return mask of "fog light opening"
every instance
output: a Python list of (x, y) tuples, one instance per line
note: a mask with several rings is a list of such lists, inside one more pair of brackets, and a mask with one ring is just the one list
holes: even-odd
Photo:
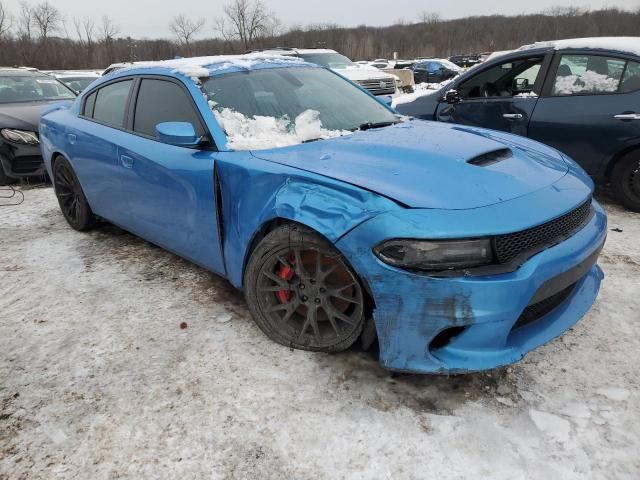
[(465, 330), (466, 327), (452, 327), (443, 330), (435, 336), (429, 345), (429, 350), (436, 350), (442, 348), (446, 346)]

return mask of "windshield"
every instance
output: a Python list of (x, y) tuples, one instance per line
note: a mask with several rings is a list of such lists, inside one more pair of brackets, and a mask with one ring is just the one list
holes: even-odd
[(356, 65), (349, 58), (337, 53), (313, 53), (311, 54), (299, 54), (298, 56), (307, 62), (312, 63), (333, 69), (343, 69), (349, 66)]
[(0, 104), (27, 102), (75, 99), (75, 94), (57, 80), (47, 76), (31, 75), (17, 75), (15, 76), (0, 76)]
[(98, 76), (94, 77), (83, 76), (81, 77), (68, 77), (60, 78), (60, 80), (73, 90), (77, 92), (81, 92), (99, 77)]
[(399, 121), (392, 112), (370, 96), (336, 74), (324, 69), (309, 67), (293, 67), (256, 70), (211, 77), (203, 81), (203, 89), (219, 121), (226, 131), (231, 149), (255, 149), (282, 146), (341, 135), (357, 130), (387, 125)]

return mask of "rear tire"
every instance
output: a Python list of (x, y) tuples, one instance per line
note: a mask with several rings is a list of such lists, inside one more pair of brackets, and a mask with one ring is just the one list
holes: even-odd
[(263, 332), (272, 340), (288, 347), (312, 351), (335, 352), (347, 349), (360, 337), (364, 323), (364, 294), (362, 285), (344, 257), (325, 238), (304, 227), (290, 224), (278, 227), (263, 238), (250, 256), (245, 272), (245, 296), (254, 320)]
[(640, 149), (627, 154), (618, 161), (614, 167), (611, 177), (611, 187), (616, 198), (628, 209), (636, 212), (640, 212)]
[(97, 222), (83, 192), (79, 181), (70, 163), (63, 157), (59, 157), (54, 161), (52, 182), (53, 182), (55, 193), (59, 203), (62, 212), (69, 225), (76, 230), (81, 231), (86, 231), (96, 226)]

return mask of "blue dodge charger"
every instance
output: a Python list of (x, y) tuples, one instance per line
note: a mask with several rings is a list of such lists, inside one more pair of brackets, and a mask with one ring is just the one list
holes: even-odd
[(519, 136), (484, 129), (402, 118), (381, 101), (327, 69), (295, 59), (255, 55), (210, 57), (138, 64), (103, 77), (85, 90), (71, 106), (51, 106), (39, 123), (42, 152), (63, 214), (73, 229), (86, 230), (105, 220), (215, 272), (243, 291), (254, 320), (269, 338), (288, 347), (327, 352), (342, 351), (358, 341), (366, 348), (378, 341), (381, 366), (398, 372), (459, 373), (493, 368), (519, 360), (529, 351), (558, 336), (582, 318), (595, 301), (603, 275), (596, 263), (606, 237), (606, 215), (592, 196), (593, 182), (575, 162), (553, 149)]

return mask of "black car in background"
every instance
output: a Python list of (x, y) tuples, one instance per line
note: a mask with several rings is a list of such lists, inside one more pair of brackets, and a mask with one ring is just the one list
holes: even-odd
[(577, 162), (599, 183), (610, 183), (615, 196), (629, 209), (640, 212), (640, 37), (622, 38), (611, 37), (570, 40), (535, 44), (498, 57), (474, 68), (432, 94), (421, 97), (410, 103), (397, 105), (397, 110), (402, 114), (424, 119), (484, 127), (529, 137), (558, 149)]
[(454, 55), (449, 57), (449, 61), (462, 68), (469, 68), (482, 62), (481, 56), (476, 54), (467, 54), (465, 55)]
[(411, 68), (414, 74), (415, 83), (440, 83), (455, 77), (463, 72), (462, 68), (446, 60), (434, 59), (427, 60), (422, 60), (414, 64)]
[(5, 185), (18, 178), (45, 175), (40, 149), (38, 131), (38, 126), (41, 109), (47, 104), (58, 101), (74, 99), (76, 95), (73, 91), (55, 78), (38, 72), (15, 68), (0, 68), (0, 185)]

